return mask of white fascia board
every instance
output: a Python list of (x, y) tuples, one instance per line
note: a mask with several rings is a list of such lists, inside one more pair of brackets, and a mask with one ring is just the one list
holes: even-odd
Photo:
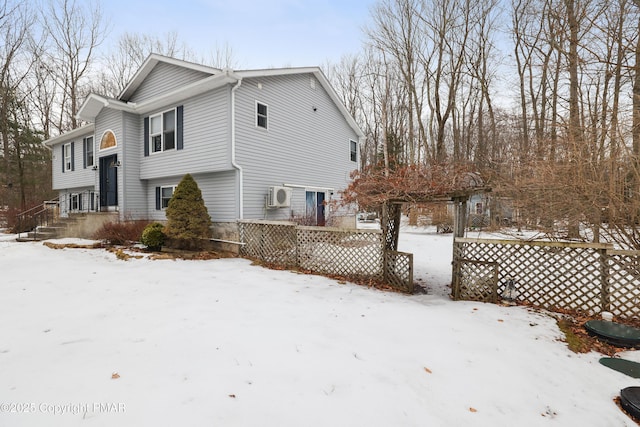
[(327, 78), (319, 67), (306, 67), (280, 68), (257, 70), (248, 70), (236, 71), (236, 74), (244, 78), (254, 78), (278, 76), (283, 76), (301, 74), (313, 74), (328, 94), (352, 129), (355, 131), (359, 138), (364, 138), (364, 133), (360, 128), (348, 111), (340, 99)]
[(118, 99), (128, 99), (150, 73), (157, 64), (157, 63), (162, 62), (173, 65), (194, 70), (213, 75), (223, 72), (220, 69), (190, 62), (152, 53), (147, 58), (127, 85), (123, 90), (118, 97)]
[(179, 102), (213, 89), (224, 86), (225, 84), (237, 82), (240, 77), (230, 71), (226, 71), (219, 74), (211, 76), (188, 85), (166, 93), (154, 98), (138, 103), (125, 102), (114, 99), (110, 99), (94, 94), (90, 94), (85, 101), (76, 116), (82, 120), (93, 122), (102, 109), (107, 108), (139, 114), (145, 114), (157, 109)]
[(276, 68), (268, 69), (246, 70), (237, 70), (236, 73), (244, 78), (266, 77), (275, 76), (291, 75), (300, 74), (315, 73), (321, 70), (317, 67), (293, 67), (289, 68)]
[(329, 81), (321, 70), (322, 69), (317, 68), (314, 74), (318, 80), (347, 121), (351, 128), (355, 131), (359, 138), (364, 138), (365, 134), (356, 122), (340, 99), (332, 86)]
[(76, 117), (85, 121), (93, 122), (97, 116), (104, 108), (108, 107), (114, 109), (133, 112), (132, 104), (113, 99), (103, 97), (93, 93), (87, 97), (78, 111)]
[(80, 136), (89, 135), (93, 135), (96, 126), (93, 123), (83, 126), (62, 134), (58, 136), (50, 138), (42, 143), (47, 147), (51, 147), (56, 144), (62, 142), (67, 142), (75, 139)]
[(230, 83), (235, 83), (241, 78), (230, 71), (226, 71), (198, 81), (149, 100), (138, 103), (127, 103), (133, 106), (136, 114), (145, 114), (166, 106), (180, 102), (192, 97), (223, 86)]

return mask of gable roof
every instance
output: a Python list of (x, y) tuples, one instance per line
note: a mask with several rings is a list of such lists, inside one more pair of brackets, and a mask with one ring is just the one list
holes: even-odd
[(364, 133), (348, 111), (336, 92), (325, 75), (319, 67), (316, 66), (312, 67), (277, 68), (272, 69), (244, 70), (235, 71), (242, 78), (266, 77), (275, 76), (282, 76), (300, 74), (313, 74), (343, 115), (345, 119), (354, 130), (359, 137), (364, 137)]
[(160, 62), (202, 72), (211, 75), (217, 74), (222, 72), (222, 70), (215, 68), (190, 62), (152, 53), (144, 62), (140, 68), (136, 73), (131, 80), (118, 97), (121, 100), (128, 100), (138, 88), (159, 62)]
[[(223, 70), (216, 68), (151, 53), (117, 99), (109, 98), (92, 93), (87, 97), (77, 113), (77, 117), (91, 123), (104, 107), (127, 111), (139, 114), (144, 114), (169, 103), (178, 102), (201, 93), (229, 84), (234, 84), (245, 78), (280, 76), (300, 74), (313, 74), (337, 107), (349, 125), (361, 139), (364, 134), (346, 108), (324, 74), (319, 67), (280, 68), (236, 71), (228, 69)], [(168, 92), (152, 99), (136, 103), (127, 101), (140, 86), (158, 63), (165, 63), (209, 74), (209, 76), (180, 88)]]

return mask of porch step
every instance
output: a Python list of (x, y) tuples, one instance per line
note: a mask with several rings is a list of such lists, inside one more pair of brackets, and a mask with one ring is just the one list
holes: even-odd
[(21, 237), (16, 240), (20, 242), (39, 241), (50, 239), (54, 239), (63, 235), (65, 230), (87, 215), (82, 214), (75, 214), (68, 217), (60, 218), (53, 224), (45, 226), (39, 226), (34, 230), (27, 233), (26, 237)]

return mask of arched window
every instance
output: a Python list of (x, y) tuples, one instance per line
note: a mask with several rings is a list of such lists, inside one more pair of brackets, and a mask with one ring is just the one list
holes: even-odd
[(108, 130), (104, 132), (100, 142), (100, 150), (102, 150), (115, 147), (117, 146), (117, 142), (115, 134), (110, 130)]

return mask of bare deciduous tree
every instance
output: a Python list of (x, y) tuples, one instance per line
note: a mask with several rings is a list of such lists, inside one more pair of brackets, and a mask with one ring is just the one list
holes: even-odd
[(47, 7), (42, 10), (41, 15), (42, 25), (46, 32), (47, 40), (50, 45), (43, 53), (43, 58), (56, 80), (60, 94), (58, 106), (62, 113), (55, 125), (58, 131), (62, 131), (75, 128), (79, 125), (76, 114), (80, 106), (81, 99), (89, 93), (89, 84), (83, 81), (90, 71), (96, 55), (96, 50), (105, 39), (106, 32), (105, 23), (99, 3), (89, 2), (80, 3), (75, 0), (49, 0)]

